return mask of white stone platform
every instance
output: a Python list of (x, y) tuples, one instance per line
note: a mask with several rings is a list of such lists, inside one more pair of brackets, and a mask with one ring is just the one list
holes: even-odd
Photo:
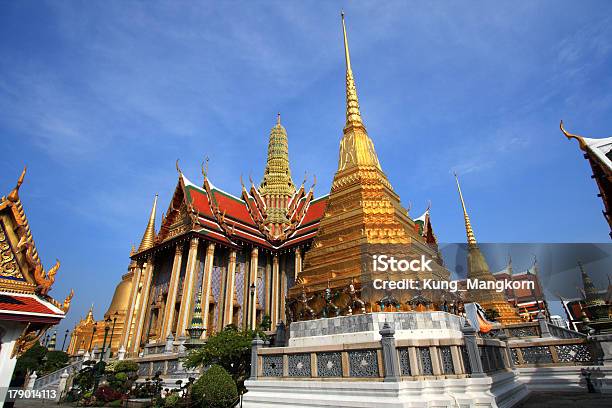
[(449, 313), (438, 311), (430, 312), (395, 312), (362, 314), (296, 322), (291, 323), (289, 347), (306, 347), (361, 343), (380, 341), (381, 337), (379, 331), (387, 321), (395, 330), (395, 336), (396, 340), (411, 339), (453, 339), (462, 337), (461, 328), (466, 319)]
[(515, 406), (529, 395), (527, 388), (518, 381), (516, 373), (512, 371), (496, 373), (489, 377), (391, 382), (371, 381), (300, 381), (250, 380), (245, 382), (248, 392), (244, 395), (243, 404), (244, 408), (287, 407), (314, 408), (326, 407), (347, 408), (368, 408), (375, 407), (398, 408), (458, 408), (470, 407), (487, 408), (509, 408)]

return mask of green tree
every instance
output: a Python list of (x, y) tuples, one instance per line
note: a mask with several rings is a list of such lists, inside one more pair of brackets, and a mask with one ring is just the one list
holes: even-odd
[(55, 350), (46, 352), (46, 360), (44, 366), (44, 370), (43, 368), (44, 373), (50, 373), (68, 365), (69, 361), (69, 357), (67, 353), (57, 350)]
[(24, 377), (29, 373), (35, 371), (39, 377), (47, 374), (66, 366), (69, 362), (69, 358), (68, 354), (62, 351), (56, 350), (49, 351), (44, 347), (37, 343), (29, 349), (18, 358), (13, 375), (14, 384), (23, 384), (27, 379)]
[(47, 352), (46, 348), (40, 345), (40, 343), (37, 343), (20, 356), (17, 360), (13, 376), (14, 380), (22, 384), (28, 372), (37, 371), (39, 377), (42, 372), (43, 360)]
[(232, 377), (224, 368), (218, 365), (212, 365), (192, 386), (192, 398), (199, 403), (201, 407), (210, 408), (226, 408), (231, 406), (238, 396), (237, 386)]
[(214, 365), (218, 365), (225, 369), (232, 377), (241, 392), (244, 387), (244, 381), (250, 374), (251, 343), (257, 332), (263, 339), (264, 333), (249, 330), (243, 331), (238, 330), (235, 326), (231, 325), (225, 327), (223, 330), (209, 337), (203, 346), (193, 350), (182, 360), (187, 368), (206, 367)]

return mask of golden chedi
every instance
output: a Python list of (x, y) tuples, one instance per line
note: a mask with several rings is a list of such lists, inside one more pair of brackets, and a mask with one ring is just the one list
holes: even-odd
[[(418, 225), (411, 219), (382, 169), (372, 141), (362, 120), (354, 77), (352, 70), (344, 17), (342, 19), (346, 69), (346, 122), (340, 144), (338, 168), (334, 177), (326, 209), (311, 249), (305, 254), (304, 267), (298, 277), (298, 283), (290, 291), (290, 297), (294, 299), (296, 305), (305, 305), (306, 298), (313, 298), (304, 292), (315, 293), (318, 298), (325, 289), (344, 292), (350, 291), (349, 285), (358, 290), (368, 312), (379, 310), (376, 302), (383, 296), (382, 291), (372, 291), (372, 281), (376, 278), (395, 280), (407, 278), (418, 279), (429, 278), (448, 279), (449, 273), (440, 263), (433, 266), (433, 272), (411, 273), (402, 272), (378, 274), (373, 271), (373, 256), (382, 254), (402, 259), (415, 259), (423, 255), (429, 259), (440, 260), (437, 250), (431, 247), (419, 232)], [(405, 308), (405, 301), (413, 295), (405, 291), (398, 291), (395, 296)], [(333, 302), (341, 309), (348, 306), (341, 299)], [(293, 319), (304, 315), (303, 310), (293, 310)], [(316, 312), (316, 299), (311, 299), (308, 304)]]

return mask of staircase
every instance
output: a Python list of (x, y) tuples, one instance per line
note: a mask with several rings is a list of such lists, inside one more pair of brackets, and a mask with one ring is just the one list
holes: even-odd
[(35, 380), (33, 389), (40, 390), (48, 390), (57, 389), (62, 373), (66, 372), (71, 375), (77, 372), (81, 369), (83, 361), (81, 360), (77, 360), (69, 365), (55, 371), (44, 376), (40, 377)]

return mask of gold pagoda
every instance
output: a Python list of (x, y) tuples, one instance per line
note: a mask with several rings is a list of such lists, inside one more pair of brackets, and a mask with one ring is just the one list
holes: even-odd
[[(495, 277), (491, 272), (488, 264), (478, 245), (475, 236), (467, 210), (457, 175), (455, 174), (456, 183), (463, 212), (467, 239), (468, 252), (467, 259), (468, 279), (483, 281), (496, 281)], [(477, 289), (468, 291), (467, 300), (479, 303), (485, 310), (494, 309), (499, 315), (496, 320), (503, 324), (521, 323), (523, 320), (517, 313), (516, 309), (508, 302), (505, 292), (499, 292), (492, 290)]]
[[(298, 310), (292, 311), (295, 316), (302, 315), (304, 300), (300, 298), (305, 290), (316, 295), (308, 306), (316, 312), (323, 306), (320, 293), (327, 289), (333, 292), (351, 290), (349, 284), (359, 291), (367, 312), (380, 310), (381, 295), (372, 290), (372, 282), (376, 277), (393, 279), (410, 278), (416, 279), (433, 278), (443, 280), (449, 278), (449, 272), (442, 265), (435, 240), (429, 242), (417, 223), (410, 217), (381, 167), (372, 140), (369, 136), (361, 116), (354, 74), (352, 68), (345, 22), (342, 13), (342, 23), (346, 71), (346, 121), (340, 143), (338, 167), (333, 180), (327, 205), (312, 247), (305, 255), (304, 267), (298, 276), (298, 284), (291, 289), (289, 294)], [(413, 273), (408, 276), (397, 274), (377, 274), (373, 269), (372, 259), (377, 253), (411, 260), (422, 255), (437, 261), (432, 272)], [(402, 309), (406, 311), (407, 292), (394, 294)], [(336, 306), (347, 310), (349, 297), (336, 301)]]

